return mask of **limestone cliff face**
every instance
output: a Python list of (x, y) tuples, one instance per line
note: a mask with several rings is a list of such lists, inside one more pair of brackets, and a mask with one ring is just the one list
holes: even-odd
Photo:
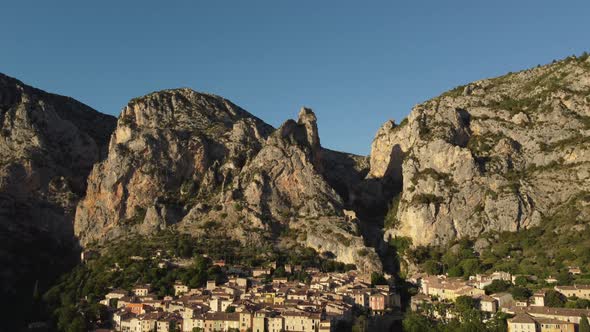
[(371, 167), (368, 178), (400, 183), (402, 187), (397, 210), (389, 212), (394, 221), (384, 236), (407, 236), (412, 238), (414, 245), (443, 244), (454, 238), (467, 236), (474, 237), (486, 231), (514, 231), (536, 225), (551, 217), (554, 211), (590, 188), (590, 61), (586, 58), (569, 58), (556, 63), (492, 79), (478, 81), (453, 90), (415, 107), (407, 119), (399, 125), (389, 121), (379, 130), (373, 142), (371, 154)]
[[(0, 74), (0, 226), (4, 234), (26, 233), (28, 228), (43, 232), (56, 239), (71, 241), (74, 234), (82, 245), (113, 240), (133, 233), (147, 234), (170, 227), (189, 233), (208, 233), (214, 230), (254, 245), (270, 241), (278, 246), (302, 244), (347, 263), (354, 264), (366, 273), (383, 268), (372, 246), (387, 251), (382, 240), (394, 235), (411, 237), (414, 245), (442, 244), (461, 236), (475, 237), (487, 231), (517, 231), (543, 222), (566, 204), (578, 204), (580, 222), (590, 214), (587, 203), (575, 201), (588, 194), (590, 186), (590, 59), (574, 58), (493, 79), (482, 80), (455, 89), (415, 107), (407, 118), (398, 125), (390, 120), (377, 131), (369, 158), (324, 149), (321, 145), (315, 113), (304, 107), (296, 120), (287, 120), (277, 130), (224, 98), (185, 89), (165, 90), (131, 100), (117, 121), (69, 98), (46, 93)], [(384, 235), (375, 219), (384, 205), (391, 204)], [(0, 250), (0, 259), (10, 255)]]
[[(121, 114), (109, 145), (108, 158), (95, 166), (89, 178), (86, 198), (77, 207), (75, 232), (85, 246), (93, 241), (103, 242), (134, 233), (149, 234), (163, 228), (172, 227), (184, 232), (210, 232), (212, 227), (223, 230), (224, 234), (255, 245), (263, 241), (281, 241), (279, 234), (284, 228), (306, 233), (314, 222), (329, 230), (345, 218), (343, 213), (344, 201), (324, 177), (324, 160), (314, 112), (306, 108), (301, 110), (298, 121), (289, 120), (276, 130), (242, 109), (221, 97), (198, 93), (187, 88), (157, 92), (131, 101)], [(344, 262), (356, 264), (370, 272), (381, 268), (374, 250), (366, 249), (362, 256), (346, 252), (345, 246), (355, 253), (365, 246), (361, 237), (351, 229), (344, 230), (340, 242), (332, 239), (331, 253)], [(301, 237), (299, 243), (313, 247), (322, 252), (327, 250)]]
[(250, 163), (241, 171), (241, 179), (236, 188), (242, 193), (249, 207), (262, 215), (271, 216), (277, 220), (287, 221), (292, 217), (317, 217), (329, 215), (342, 215), (343, 203), (341, 198), (336, 192), (324, 179), (321, 172), (321, 155), (315, 115), (308, 109), (302, 109), (298, 122), (288, 120), (270, 136), (262, 149)]
[(249, 158), (255, 155), (272, 128), (232, 103), (220, 97), (197, 93), (188, 89), (162, 91), (132, 100), (122, 112), (110, 141), (107, 159), (95, 167), (90, 177), (87, 196), (77, 209), (75, 229), (83, 244), (93, 240), (105, 240), (121, 236), (128, 232), (138, 232), (147, 234), (177, 222), (200, 200), (211, 202), (210, 198), (220, 192), (232, 179)]
[(105, 156), (108, 138), (114, 129), (116, 118), (99, 113), (89, 107), (70, 98), (51, 94), (31, 87), (13, 78), (0, 74), (0, 244), (0, 264), (2, 268), (0, 275), (0, 293), (12, 303), (20, 303), (30, 295), (36, 281), (43, 287), (52, 275), (56, 276), (69, 266), (75, 243), (73, 224), (76, 205), (86, 191), (86, 180), (94, 164)]
[(0, 74), (0, 224), (8, 229), (25, 228), (29, 227), (48, 232), (57, 239), (69, 241), (73, 239), (72, 224), (76, 203), (85, 193), (87, 177), (94, 164), (102, 158), (106, 149), (106, 142), (114, 127), (115, 118), (97, 112), (87, 106), (67, 97), (50, 94), (26, 85), (16, 79)]
[(265, 145), (253, 160), (243, 169), (235, 187), (238, 194), (233, 197), (243, 196), (247, 210), (252, 211), (254, 215), (264, 220), (270, 219), (300, 233), (298, 240), (305, 245), (313, 248), (322, 253), (332, 256), (345, 263), (354, 264), (363, 272), (380, 271), (382, 267), (375, 250), (366, 246), (358, 228), (358, 220), (346, 217), (344, 211), (348, 197), (343, 198), (332, 186), (340, 180), (333, 175), (341, 172), (343, 176), (350, 176), (356, 163), (342, 164), (340, 171), (326, 166), (332, 166), (330, 162), (340, 161), (343, 156), (335, 152), (321, 149), (315, 116), (311, 110), (304, 108), (300, 112), (298, 121), (288, 120), (268, 138)]

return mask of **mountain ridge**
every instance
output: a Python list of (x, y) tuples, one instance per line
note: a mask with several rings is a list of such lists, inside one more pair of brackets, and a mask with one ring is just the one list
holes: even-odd
[[(340, 235), (341, 243), (333, 245), (330, 251), (346, 263), (356, 263), (361, 268), (367, 267), (367, 271), (380, 270), (380, 264), (374, 253), (360, 257), (355, 252), (365, 247), (354, 224), (337, 226), (343, 218), (344, 201), (325, 180), (323, 155), (336, 156), (332, 151), (324, 153), (320, 143), (315, 115), (311, 109), (302, 108), (298, 120), (286, 120), (277, 130), (227, 100), (217, 96), (198, 93), (189, 89), (176, 89), (152, 93), (139, 98), (132, 99), (122, 112), (110, 142), (108, 158), (96, 166), (89, 178), (89, 189), (76, 214), (75, 231), (84, 246), (95, 240), (102, 242), (132, 233), (146, 234), (169, 227), (178, 228), (188, 232), (202, 232), (202, 225), (214, 223), (239, 240), (290, 242), (277, 235), (284, 229), (292, 226), (302, 231), (301, 238), (295, 241), (320, 248), (326, 239), (314, 240), (305, 230), (311, 222), (317, 227), (327, 227)], [(344, 248), (343, 243), (356, 243), (351, 249)], [(346, 174), (354, 177), (355, 170)]]
[[(585, 55), (494, 78), (479, 80), (453, 89), (415, 106), (407, 117), (398, 124), (390, 120), (378, 129), (368, 157), (322, 148), (315, 115), (310, 108), (302, 108), (297, 119), (288, 119), (277, 129), (223, 97), (182, 88), (157, 91), (130, 100), (117, 119), (97, 112), (72, 98), (46, 93), (0, 73), (0, 220), (9, 245), (0, 251), (5, 270), (1, 276), (9, 293), (17, 289), (30, 289), (36, 280), (17, 278), (29, 274), (31, 266), (22, 267), (16, 260), (19, 242), (34, 243), (36, 238), (49, 238), (51, 251), (30, 254), (30, 263), (40, 259), (55, 263), (58, 257), (73, 257), (75, 245), (90, 248), (137, 234), (148, 236), (167, 229), (195, 235), (207, 234), (213, 229), (245, 245), (270, 244), (283, 250), (303, 246), (312, 248), (323, 257), (354, 265), (363, 273), (399, 271), (395, 242), (405, 241), (413, 247), (446, 246), (461, 238), (482, 239), (504, 231), (519, 232), (543, 225), (554, 225), (566, 215), (576, 227), (586, 227), (590, 212), (587, 197), (590, 180), (590, 59)], [(564, 208), (576, 212), (564, 214)]]
[(27, 85), (16, 79), (0, 74), (0, 243), (0, 263), (3, 267), (0, 277), (0, 294), (14, 305), (7, 315), (19, 321), (30, 312), (34, 287), (45, 289), (62, 273), (71, 268), (78, 261), (75, 252), (76, 242), (73, 231), (73, 222), (76, 205), (86, 190), (86, 177), (95, 163), (106, 156), (106, 142), (115, 123), (115, 118), (97, 112), (91, 108), (71, 98), (45, 92)]
[[(411, 238), (416, 245), (444, 244), (453, 239), (465, 236), (475, 237), (486, 231), (517, 230), (537, 225), (552, 214), (552, 205), (559, 206), (588, 185), (588, 127), (590, 116), (588, 97), (590, 90), (590, 64), (587, 55), (579, 58), (571, 57), (555, 63), (491, 79), (477, 81), (455, 89), (416, 106), (406, 121), (398, 126), (389, 121), (380, 129), (373, 143), (370, 177), (384, 178), (403, 183), (403, 189), (396, 201), (397, 211), (389, 211), (393, 226), (386, 230), (386, 237), (405, 236)], [(560, 180), (551, 182), (550, 174)]]

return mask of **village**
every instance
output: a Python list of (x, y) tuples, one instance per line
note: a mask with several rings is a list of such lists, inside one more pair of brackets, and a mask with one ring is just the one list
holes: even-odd
[[(290, 331), (313, 331), (320, 332), (337, 331), (339, 324), (351, 322), (358, 311), (374, 316), (391, 314), (400, 311), (400, 296), (388, 285), (373, 285), (362, 277), (355, 271), (340, 273), (322, 273), (316, 268), (308, 268), (304, 271), (311, 276), (311, 282), (290, 281), (286, 278), (268, 278), (275, 266), (265, 268), (252, 269), (248, 276), (228, 275), (227, 282), (219, 283), (213, 280), (207, 281), (206, 286), (199, 288), (191, 288), (179, 281), (174, 283), (174, 295), (161, 298), (153, 294), (150, 285), (135, 285), (130, 291), (119, 289), (111, 289), (100, 302), (108, 308), (111, 313), (111, 329), (100, 329), (96, 331), (245, 331), (269, 332)], [(289, 273), (303, 267), (299, 266), (284, 265), (284, 269)], [(214, 263), (229, 271), (222, 260)]]
[[(590, 300), (590, 285), (557, 285), (557, 279), (549, 277), (541, 281), (548, 287), (531, 292), (531, 296), (515, 297), (508, 291), (495, 292), (490, 294), (485, 294), (491, 284), (517, 285), (519, 279), (536, 280), (536, 276), (513, 275), (507, 272), (497, 271), (490, 274), (477, 274), (468, 278), (468, 280), (440, 275), (416, 274), (407, 280), (418, 286), (418, 293), (411, 298), (410, 310), (426, 315), (430, 315), (436, 320), (453, 319), (458, 312), (450, 309), (463, 298), (468, 298), (482, 314), (483, 319), (490, 319), (498, 315), (504, 314), (507, 319), (507, 328), (509, 332), (571, 332), (580, 331), (579, 326), (590, 314), (590, 308), (556, 307), (548, 302), (550, 297), (568, 299), (572, 301), (580, 300)], [(577, 275), (581, 273), (579, 267), (569, 267), (569, 275)]]

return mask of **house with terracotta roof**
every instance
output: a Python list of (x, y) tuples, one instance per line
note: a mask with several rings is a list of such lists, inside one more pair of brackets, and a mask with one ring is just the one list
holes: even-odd
[(491, 313), (495, 313), (498, 309), (498, 301), (494, 298), (490, 296), (483, 294), (485, 295), (479, 295), (473, 296), (477, 303), (478, 309), (481, 311)]
[(590, 301), (590, 285), (575, 285), (571, 286), (555, 286), (554, 289), (567, 297), (572, 297), (574, 296), (583, 299), (589, 299)]
[(217, 312), (213, 313), (206, 313), (205, 316), (204, 332), (227, 331), (231, 329), (239, 330), (240, 326), (240, 313), (234, 313)]
[(147, 285), (138, 285), (133, 288), (133, 293), (137, 296), (145, 296), (149, 293), (151, 288), (150, 285), (146, 284)]
[(206, 284), (206, 289), (209, 290), (214, 290), (217, 286), (217, 284), (215, 280), (208, 280)]
[(180, 281), (176, 281), (174, 285), (175, 296), (178, 296), (188, 292), (189, 291), (189, 287), (181, 282)]
[(331, 332), (332, 330), (332, 324), (330, 320), (324, 320), (320, 322), (320, 324), (318, 332)]
[(579, 324), (582, 316), (590, 317), (590, 309), (559, 308), (547, 307), (530, 306), (528, 307), (516, 307), (506, 308), (504, 311), (510, 314), (518, 314), (525, 313), (535, 318), (549, 318), (572, 323)]
[(535, 317), (527, 313), (519, 313), (514, 317), (507, 320), (509, 332), (575, 332), (576, 324), (569, 322), (552, 318), (539, 317)]
[(309, 295), (307, 289), (303, 288), (301, 289), (299, 289), (293, 290), (288, 293), (287, 294), (287, 300), (307, 300), (309, 299)]
[(120, 289), (114, 289), (110, 291), (105, 295), (105, 299), (109, 300), (114, 299), (120, 299), (123, 297), (128, 295), (128, 293), (126, 290)]
[(285, 326), (284, 325), (285, 321), (283, 317), (279, 315), (273, 315), (275, 316), (270, 316), (266, 318), (266, 322), (267, 330), (269, 332), (281, 332), (285, 330)]
[(389, 301), (389, 297), (387, 293), (385, 292), (372, 292), (369, 297), (369, 306), (373, 312), (377, 314), (381, 314), (385, 312), (386, 309), (390, 308)]
[(157, 318), (156, 323), (156, 331), (161, 332), (168, 332), (176, 330), (181, 330), (183, 319), (177, 314), (165, 314)]
[(558, 282), (558, 280), (554, 277), (550, 275), (551, 276), (548, 276), (545, 280), (546, 283), (550, 284), (554, 284)]
[(143, 303), (127, 303), (125, 307), (131, 311), (133, 313), (137, 315), (146, 313), (147, 312), (154, 309), (153, 308), (153, 307)]
[(511, 294), (509, 293), (504, 292), (499, 293), (492, 294), (489, 296), (493, 298), (497, 301), (499, 309), (500, 308), (507, 308), (513, 305), (514, 300)]
[(502, 271), (496, 271), (490, 274), (477, 274), (474, 276), (470, 276), (470, 280), (475, 287), (482, 289), (487, 286), (491, 284), (495, 280), (502, 280), (510, 282), (512, 277), (510, 273)]
[(257, 268), (252, 270), (252, 276), (255, 277), (259, 277), (265, 275), (270, 275), (272, 272), (270, 268)]
[(370, 289), (366, 288), (361, 288), (359, 289), (353, 289), (350, 294), (354, 301), (354, 304), (364, 308), (369, 307), (369, 297), (371, 292)]
[(537, 306), (544, 307), (545, 305), (546, 290), (540, 290), (535, 292), (529, 301), (531, 306)]
[(533, 319), (537, 322), (537, 327), (540, 332), (575, 332), (576, 328), (576, 324), (570, 322), (549, 318), (545, 318), (539, 317)]
[(113, 313), (113, 324), (115, 328), (118, 332), (122, 330), (122, 321), (128, 322), (131, 318), (137, 316), (129, 310), (127, 309), (121, 309)]
[(411, 297), (410, 306), (410, 307), (412, 311), (416, 311), (420, 308), (425, 304), (428, 303), (432, 303), (432, 299), (427, 295), (422, 293), (419, 293)]
[(521, 313), (516, 315), (516, 316), (507, 320), (508, 332), (537, 332), (537, 326), (535, 320), (529, 315), (525, 313)]
[(284, 318), (284, 331), (318, 331), (321, 320), (321, 313), (315, 313), (296, 311), (288, 311), (281, 314)]
[(195, 329), (205, 330), (205, 318), (204, 314), (196, 314), (192, 317), (190, 318), (184, 318), (182, 322), (182, 331), (185, 332), (191, 332)]
[(430, 276), (422, 279), (420, 289), (421, 292), (427, 295), (437, 297), (444, 300), (451, 300), (453, 301), (460, 296), (464, 296), (485, 295), (485, 291), (471, 286), (462, 280), (454, 278), (447, 278), (443, 276)]

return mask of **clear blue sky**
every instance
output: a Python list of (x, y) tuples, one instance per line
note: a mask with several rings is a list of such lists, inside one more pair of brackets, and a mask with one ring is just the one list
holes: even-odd
[(187, 87), (224, 96), (274, 126), (296, 116), (299, 108), (304, 105), (313, 108), (318, 116), (322, 144), (329, 148), (368, 155), (373, 137), (380, 125), (388, 119), (402, 120), (413, 106), (460, 84), (529, 67), (590, 49), (590, 1), (366, 1), (148, 1), (58, 1), (11, 0), (0, 3), (0, 71), (48, 91), (71, 96), (103, 112), (117, 115), (130, 98), (165, 88)]

